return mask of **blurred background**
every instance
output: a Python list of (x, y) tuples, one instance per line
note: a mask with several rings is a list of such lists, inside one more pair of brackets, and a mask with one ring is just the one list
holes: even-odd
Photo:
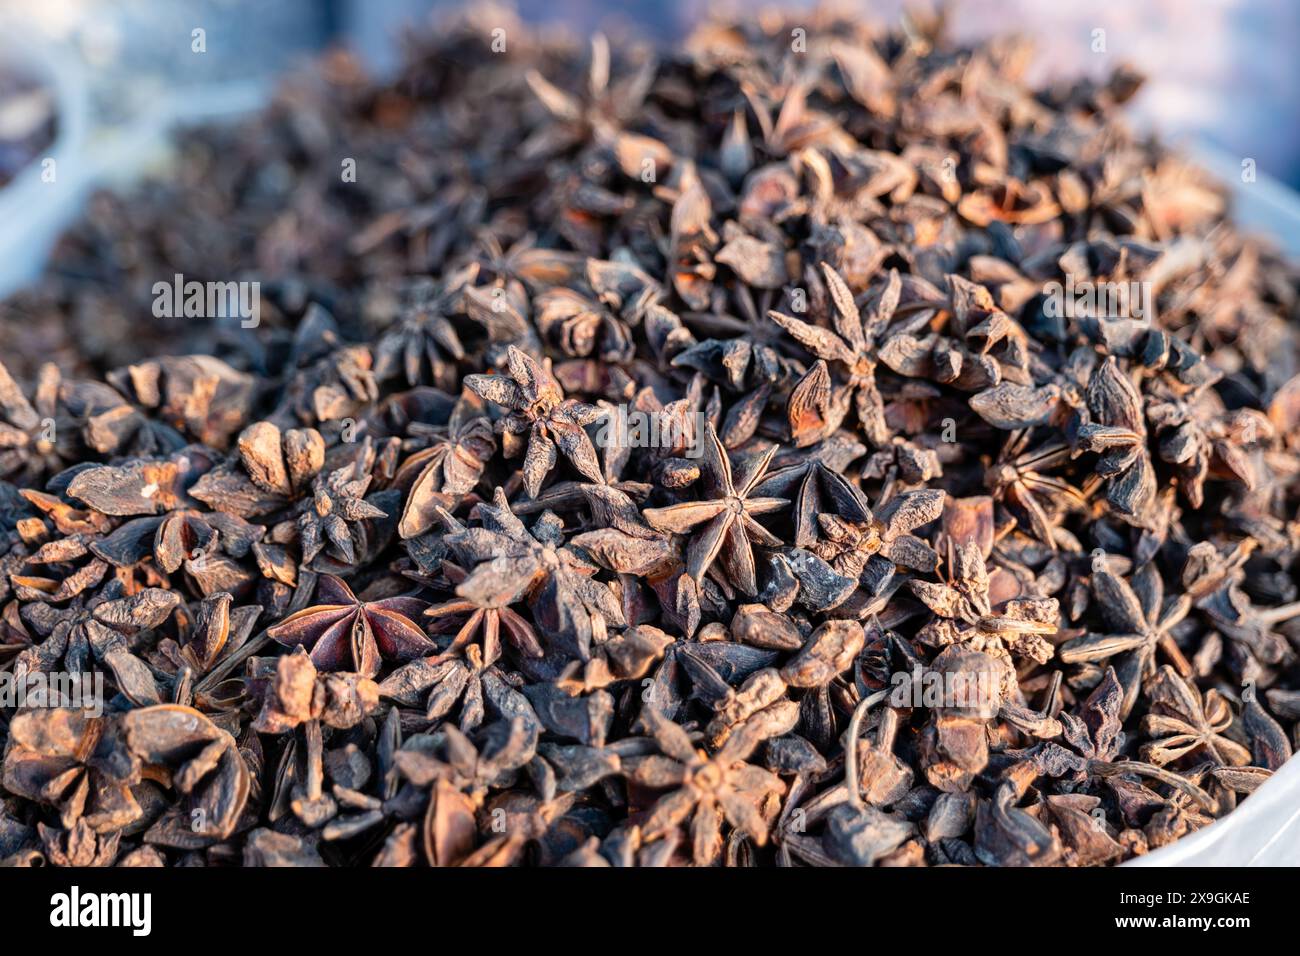
[[(14, 287), (12, 277), (36, 269), (44, 247), (70, 218), (91, 186), (131, 178), (165, 147), (167, 130), (177, 124), (248, 111), (265, 101), (279, 78), (333, 43), (358, 50), (377, 75), (395, 67), (403, 27), (432, 21), (462, 5), (462, 0), (39, 0), (0, 0), (0, 223), (0, 296)], [(1300, 204), (1291, 190), (1300, 189), (1300, 7), (1294, 0), (1097, 0), (1072, 4), (1029, 0), (957, 0), (946, 5), (951, 31), (959, 40), (1015, 31), (1033, 37), (1038, 53), (1032, 75), (1043, 84), (1106, 74), (1122, 63), (1134, 66), (1149, 78), (1130, 111), (1133, 122), (1189, 149), (1225, 181), (1240, 183), (1242, 161), (1252, 160), (1261, 178), (1239, 197), (1238, 215), (1300, 252)], [(733, 0), (518, 0), (514, 5), (526, 21), (586, 32), (597, 28), (670, 44), (713, 7), (757, 13), (763, 5)], [(39, 225), (18, 181), (5, 185), (25, 164), (28, 187), (43, 171), (27, 160), (57, 159), (61, 187), (57, 204), (42, 194)], [(847, 0), (836, 5), (877, 21), (896, 21), (905, 6), (902, 0)], [(14, 77), (38, 77), (44, 89), (31, 90)], [(915, 0), (907, 6), (933, 10), (935, 0)], [(812, 8), (812, 3), (789, 0), (782, 7)], [(25, 225), (21, 234), (9, 227), (13, 216)]]
[[(1134, 114), (1169, 135), (1190, 135), (1232, 154), (1257, 158), (1260, 169), (1293, 186), (1300, 186), (1300, 59), (1295, 52), (1300, 36), (1300, 5), (1291, 0), (1093, 0), (1069, 4), (1032, 0), (957, 0), (946, 5), (955, 36), (975, 38), (1014, 30), (1033, 36), (1040, 52), (1035, 74), (1045, 81), (1082, 74), (1100, 75), (1122, 62), (1134, 64), (1151, 78)], [(378, 71), (392, 66), (398, 50), (394, 41), (401, 28), (460, 5), (458, 0), (39, 0), (0, 0), (0, 47), (56, 46), (60, 57), (82, 61), (100, 119), (117, 121), (134, 112), (157, 110), (162, 101), (193, 99), (196, 110), (220, 109), (211, 96), (215, 85), (230, 96), (251, 94), (311, 52), (333, 42), (350, 42)], [(632, 33), (666, 42), (680, 36), (711, 7), (758, 10), (763, 5), (732, 0), (711, 4), (705, 0), (521, 0), (515, 5), (526, 21)], [(852, 0), (839, 6), (861, 11), (864, 18), (893, 21), (904, 7), (902, 0)], [(206, 55), (191, 55), (191, 30), (206, 30)], [(815, 4), (794, 0), (782, 6), (808, 9)], [(931, 0), (916, 0), (910, 6), (934, 9)], [(1096, 30), (1104, 30), (1104, 49), (1097, 49)], [(246, 100), (236, 99), (227, 108), (241, 108)]]

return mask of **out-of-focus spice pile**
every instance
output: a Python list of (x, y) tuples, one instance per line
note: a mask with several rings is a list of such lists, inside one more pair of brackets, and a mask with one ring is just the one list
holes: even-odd
[[(0, 388), (1, 660), (15, 682), (101, 674), (103, 712), (25, 702), (5, 710), (0, 859), (61, 865), (771, 865), (1106, 864), (1162, 846), (1230, 811), (1292, 754), (1300, 705), (1295, 559), (1300, 396), (1294, 272), (1225, 221), (1223, 194), (1155, 144), (1134, 140), (1113, 115), (1141, 82), (1132, 74), (1035, 93), (1016, 80), (1029, 52), (1018, 41), (955, 49), (923, 18), (884, 33), (830, 14), (704, 25), (676, 52), (538, 39), (506, 12), (485, 8), (411, 44), (409, 66), (393, 84), (375, 87), (338, 56), (249, 123), (188, 133), (170, 178), (93, 202), (36, 288), (10, 301)], [(260, 323), (160, 312), (155, 283), (260, 282)]]

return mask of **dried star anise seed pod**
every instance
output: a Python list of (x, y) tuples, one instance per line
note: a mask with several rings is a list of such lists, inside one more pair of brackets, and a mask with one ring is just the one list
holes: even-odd
[(238, 444), (240, 458), (252, 481), (266, 491), (289, 498), (297, 496), (322, 469), (325, 459), (325, 443), (319, 432), (314, 429), (293, 429), (283, 432), (270, 422), (258, 422), (251, 425), (240, 434)]
[(2, 782), (6, 791), (57, 807), (62, 827), (70, 830), (81, 820), (96, 833), (109, 833), (134, 822), (144, 815), (130, 788), (131, 777), (123, 771), (120, 740), (110, 719), (68, 709), (29, 710), (15, 715), (9, 726), (9, 745), (5, 753)]
[(22, 485), (37, 484), (46, 475), (62, 470), (64, 460), (72, 458), (76, 451), (71, 443), (76, 433), (76, 422), (67, 415), (59, 400), (61, 382), (57, 366), (47, 363), (41, 367), (35, 391), (30, 402), (4, 365), (0, 363), (0, 451), (0, 477)]
[(323, 550), (347, 565), (353, 565), (366, 551), (364, 520), (385, 517), (387, 513), (364, 498), (373, 478), (365, 472), (363, 455), (352, 464), (316, 477), (312, 484), (312, 496), (299, 505), (299, 515), (296, 524), (301, 546), (303, 563), (311, 563)]
[(771, 772), (744, 762), (758, 741), (741, 734), (732, 735), (713, 757), (694, 746), (686, 732), (651, 708), (647, 713), (654, 738), (663, 755), (641, 758), (630, 771), (633, 779), (644, 787), (673, 788), (656, 802), (643, 828), (648, 838), (661, 837), (690, 818), (693, 860), (698, 865), (708, 865), (721, 850), (723, 818), (762, 846), (767, 836), (767, 827), (762, 817), (761, 802), (767, 794), (781, 794), (785, 785)]
[(320, 603), (292, 614), (268, 630), (269, 637), (286, 646), (309, 647), (312, 664), (321, 671), (351, 670), (370, 678), (378, 674), (382, 660), (404, 661), (436, 651), (436, 646), (411, 618), (425, 612), (429, 603), (413, 597), (393, 597), (372, 601), (360, 600), (344, 581), (332, 575), (322, 575), (317, 585), (316, 598)]
[(345, 729), (356, 725), (378, 706), (380, 689), (373, 681), (357, 673), (319, 673), (301, 645), (292, 654), (273, 659), (250, 659), (248, 669), (253, 698), (261, 700), (261, 709), (253, 723), (254, 729), (262, 733), (278, 734), (288, 732), (306, 721), (317, 720), (331, 727)]
[(730, 583), (748, 597), (757, 596), (756, 569), (752, 543), (775, 548), (782, 542), (756, 521), (755, 516), (774, 512), (788, 505), (789, 499), (755, 496), (754, 491), (762, 479), (775, 452), (774, 447), (765, 454), (744, 462), (733, 478), (733, 466), (712, 425), (707, 425), (704, 438), (703, 481), (705, 499), (644, 511), (645, 521), (658, 530), (680, 534), (693, 533), (687, 551), (687, 570), (698, 584), (716, 560), (720, 560)]
[(595, 449), (583, 428), (597, 420), (599, 413), (594, 407), (565, 397), (560, 386), (549, 371), (525, 353), (513, 346), (508, 349), (508, 376), (469, 375), (464, 384), (479, 396), (511, 410), (500, 424), (504, 452), (509, 458), (524, 453), (523, 475), (525, 487), (531, 497), (536, 497), (545, 478), (555, 467), (558, 449), (588, 480), (599, 483), (603, 480)]

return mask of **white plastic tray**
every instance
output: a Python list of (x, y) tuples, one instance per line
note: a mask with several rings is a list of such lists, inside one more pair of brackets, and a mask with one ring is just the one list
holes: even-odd
[[(37, 275), (54, 240), (81, 207), (86, 185), (80, 174), (86, 157), (87, 101), (85, 80), (79, 64), (68, 58), (56, 58), (51, 50), (0, 42), (0, 62), (12, 65), (52, 88), (56, 112), (56, 135), (53, 143), (28, 163), (0, 192), (0, 299)], [(45, 183), (42, 178), (46, 159), (54, 160), (54, 181)]]
[(1300, 761), (1293, 758), (1233, 812), (1210, 825), (1168, 846), (1128, 862), (1124, 866), (1300, 866)]
[[(227, 115), (238, 115), (256, 108), (266, 101), (268, 88), (264, 81), (209, 85), (199, 89), (185, 89), (159, 101), (149, 114), (125, 125), (98, 126), (90, 114), (88, 76), (78, 59), (57, 46), (36, 44), (21, 47), (0, 41), (0, 61), (16, 64), (54, 89), (57, 114), (56, 141), (0, 190), (0, 300), (37, 278), (56, 239), (80, 214), (91, 191), (100, 185), (130, 183), (167, 151), (170, 133), (179, 123), (197, 123)], [(43, 181), (43, 159), (54, 159), (54, 182)]]

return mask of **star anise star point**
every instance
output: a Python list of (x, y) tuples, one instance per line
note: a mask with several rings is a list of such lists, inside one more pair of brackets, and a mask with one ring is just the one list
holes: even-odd
[(321, 575), (315, 596), (320, 603), (292, 614), (268, 630), (269, 637), (286, 646), (308, 646), (313, 665), (320, 670), (351, 670), (372, 678), (378, 673), (384, 660), (405, 661), (437, 652), (436, 646), (411, 618), (422, 613), (429, 605), (418, 598), (399, 596), (373, 601), (361, 601), (344, 581), (332, 575)]
[(673, 788), (658, 799), (643, 827), (648, 840), (668, 836), (689, 819), (695, 865), (708, 865), (721, 849), (723, 819), (761, 846), (767, 841), (768, 829), (759, 804), (767, 794), (782, 794), (786, 787), (774, 773), (746, 762), (758, 741), (746, 735), (735, 734), (712, 756), (694, 745), (686, 731), (651, 707), (645, 710), (645, 717), (661, 754), (636, 760), (631, 777), (642, 786)]
[(755, 516), (777, 511), (789, 505), (789, 499), (772, 497), (750, 497), (763, 478), (776, 451), (776, 446), (744, 462), (738, 474), (733, 474), (732, 464), (711, 422), (706, 427), (703, 443), (704, 483), (707, 499), (643, 510), (643, 517), (655, 530), (680, 534), (695, 533), (687, 552), (687, 572), (698, 584), (716, 559), (720, 559), (732, 584), (746, 596), (757, 596), (757, 586), (753, 544), (776, 549), (783, 542), (755, 520)]
[(604, 480), (595, 448), (584, 428), (602, 417), (602, 412), (593, 406), (565, 397), (562, 388), (550, 371), (517, 347), (511, 346), (507, 350), (508, 366), (506, 375), (473, 374), (465, 377), (464, 384), (476, 394), (510, 410), (498, 426), (502, 432), (503, 450), (508, 458), (524, 453), (523, 480), (529, 496), (536, 497), (544, 480), (557, 464), (557, 449), (591, 482), (602, 484)]

